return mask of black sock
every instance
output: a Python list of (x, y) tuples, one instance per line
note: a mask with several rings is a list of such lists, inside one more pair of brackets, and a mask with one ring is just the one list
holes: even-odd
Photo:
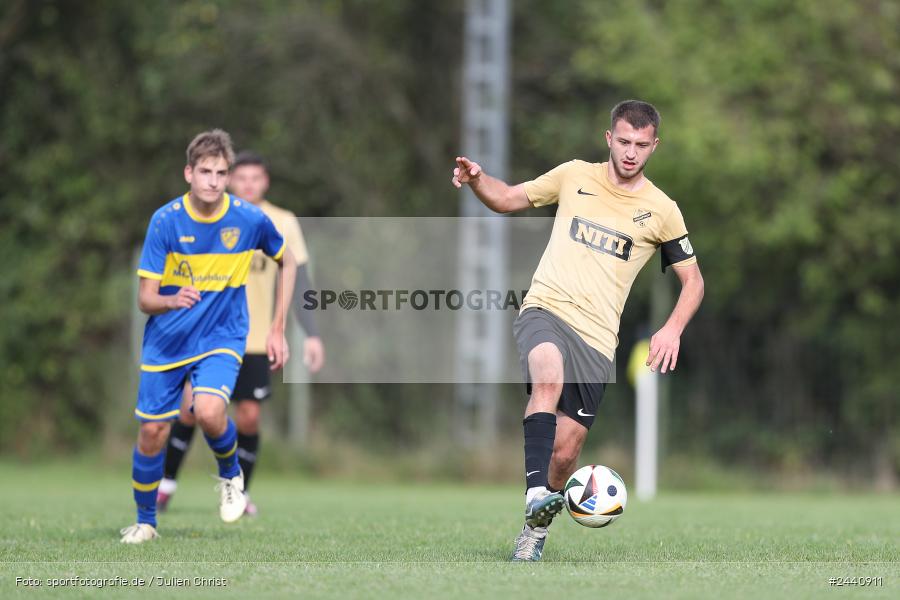
[(176, 479), (178, 471), (189, 448), (195, 428), (194, 426), (184, 424), (177, 419), (172, 426), (167, 445), (165, 462), (164, 467), (164, 477), (168, 479)]
[(534, 487), (548, 487), (548, 472), (555, 439), (556, 425), (556, 415), (551, 413), (539, 412), (528, 416), (523, 420), (526, 481), (526, 489)]
[(254, 467), (256, 463), (260, 437), (259, 434), (243, 434), (238, 432), (237, 440), (238, 446), (238, 460), (244, 476), (244, 490), (247, 491)]
[(546, 486), (549, 491), (555, 493), (561, 493), (562, 491), (561, 489), (553, 488), (555, 487), (551, 486), (549, 484)]

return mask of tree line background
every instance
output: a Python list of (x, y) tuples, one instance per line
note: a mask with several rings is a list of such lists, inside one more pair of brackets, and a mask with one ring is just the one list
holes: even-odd
[[(667, 457), (790, 474), (824, 470), (895, 488), (900, 467), (900, 426), (897, 415), (900, 380), (900, 101), (900, 6), (891, 1), (622, 1), (514, 2), (511, 97), (511, 180), (527, 180), (570, 158), (605, 161), (609, 107), (632, 96), (654, 102), (663, 115), (659, 146), (647, 174), (682, 207), (706, 281), (705, 304), (683, 338), (679, 373), (670, 380), (666, 432)], [(153, 209), (183, 191), (183, 150), (194, 133), (217, 125), (228, 129), (238, 145), (263, 153), (272, 164), (272, 199), (302, 216), (454, 216), (460, 199), (448, 181), (459, 144), (463, 3), (372, 0), (168, 2), (8, 0), (0, 5), (0, 250), (4, 259), (0, 295), (0, 452), (20, 459), (90, 449), (110, 427), (110, 414), (130, 414), (133, 397), (121, 397), (120, 374), (136, 368), (123, 348), (127, 343), (134, 279), (131, 261)], [(385, 458), (426, 444), (449, 423), (450, 386), (359, 386), (313, 385), (315, 426), (324, 439), (364, 447)], [(591, 444), (629, 444), (630, 392), (626, 383), (611, 385)], [(649, 288), (656, 273), (642, 274), (621, 324), (624, 351), (649, 312)], [(503, 400), (517, 411), (524, 400), (520, 386), (506, 386)], [(512, 441), (520, 432), (517, 417), (502, 425)]]

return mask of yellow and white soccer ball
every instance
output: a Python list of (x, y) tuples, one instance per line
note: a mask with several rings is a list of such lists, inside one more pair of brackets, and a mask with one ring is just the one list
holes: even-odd
[(578, 469), (569, 479), (564, 490), (566, 505), (569, 513), (576, 522), (584, 526), (594, 528), (605, 527), (617, 519), (624, 511), (627, 501), (627, 491), (623, 480), (613, 469), (600, 465), (589, 465)]

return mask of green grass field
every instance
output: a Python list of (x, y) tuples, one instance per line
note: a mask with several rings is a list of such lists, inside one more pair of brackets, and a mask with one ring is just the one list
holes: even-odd
[[(262, 515), (229, 526), (218, 521), (214, 479), (196, 471), (185, 473), (170, 511), (160, 519), (161, 540), (138, 547), (121, 546), (117, 530), (134, 522), (128, 468), (76, 465), (24, 466), (0, 465), (0, 598), (50, 595), (50, 577), (227, 578), (227, 587), (189, 587), (166, 590), (186, 596), (346, 598), (394, 597), (429, 598), (541, 598), (566, 594), (581, 598), (664, 598), (732, 597), (799, 598), (900, 598), (900, 499), (896, 496), (665, 494), (652, 503), (631, 502), (622, 518), (610, 528), (591, 530), (578, 526), (563, 513), (553, 525), (542, 564), (510, 564), (505, 561), (521, 522), (521, 490), (510, 486), (384, 485), (309, 480), (263, 474), (254, 483), (253, 494)], [(57, 587), (54, 595), (69, 597), (143, 597), (163, 591), (156, 579), (147, 587)], [(830, 586), (829, 577), (882, 577), (882, 586)], [(16, 585), (16, 577), (42, 579), (40, 588)]]

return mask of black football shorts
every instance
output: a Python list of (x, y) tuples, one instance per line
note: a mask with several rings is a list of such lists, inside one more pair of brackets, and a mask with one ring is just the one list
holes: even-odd
[(531, 395), (531, 380), (528, 368), (527, 357), (531, 350), (541, 343), (548, 342), (555, 344), (562, 355), (564, 363), (564, 381), (558, 409), (587, 428), (591, 427), (604, 394), (606, 383), (610, 380), (613, 366), (609, 359), (586, 343), (571, 327), (551, 312), (542, 308), (527, 308), (517, 318), (512, 326), (526, 383), (526, 394)]
[(243, 359), (231, 401), (240, 401), (247, 400), (261, 402), (269, 398), (271, 394), (271, 379), (268, 356), (264, 354), (246, 354)]

